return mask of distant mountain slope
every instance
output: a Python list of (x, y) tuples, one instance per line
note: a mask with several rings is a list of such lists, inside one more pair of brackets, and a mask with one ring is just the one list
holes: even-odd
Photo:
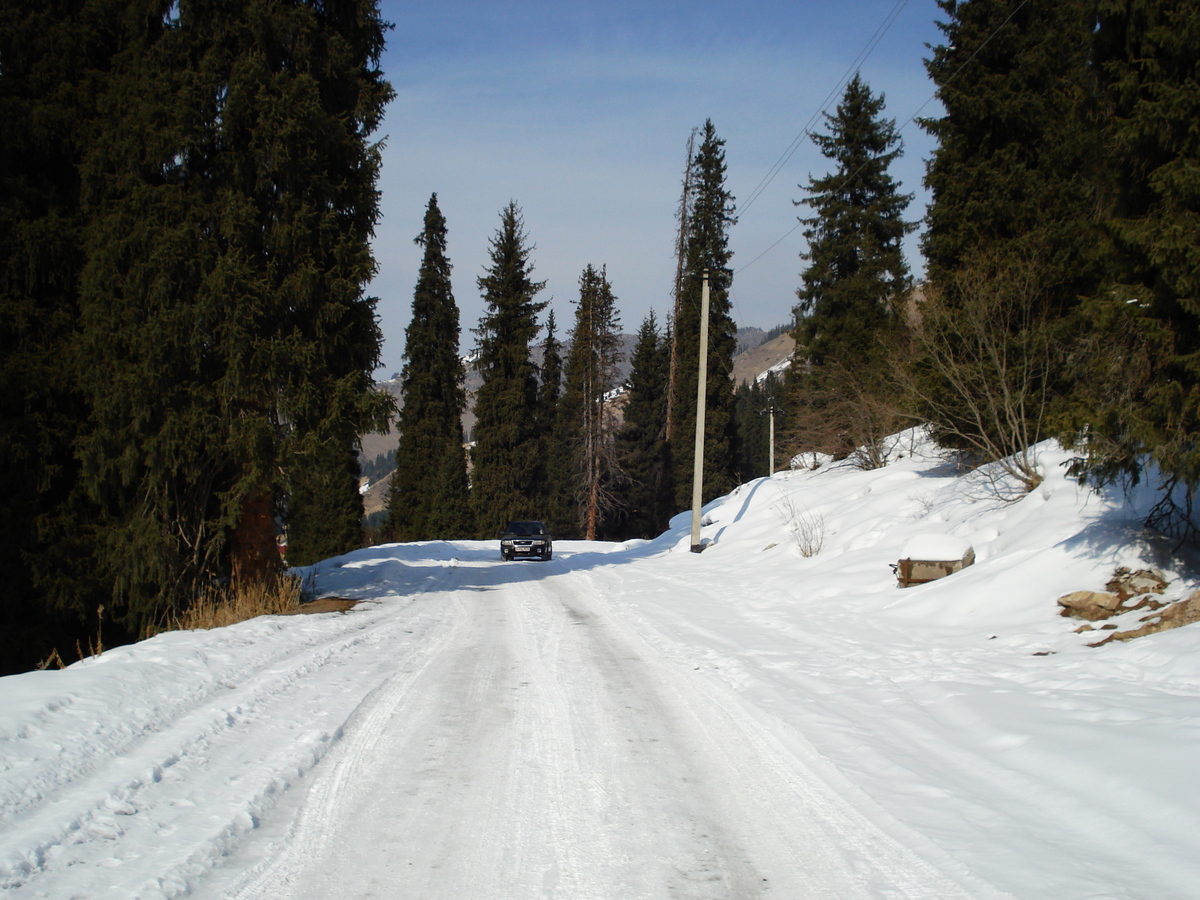
[(735, 385), (750, 381), (790, 360), (794, 349), (795, 343), (790, 334), (784, 333), (762, 344), (738, 354), (734, 360), (732, 375)]

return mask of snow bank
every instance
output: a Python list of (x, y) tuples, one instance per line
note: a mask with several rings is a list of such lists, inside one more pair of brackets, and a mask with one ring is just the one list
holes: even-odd
[[(1062, 593), (1101, 588), (1116, 567), (1156, 568), (1171, 582), (1167, 600), (1194, 589), (1198, 573), (1137, 524), (1148, 499), (1087, 490), (1065, 476), (1066, 453), (1050, 443), (1038, 448), (1045, 481), (1017, 502), (1003, 502), (985, 481), (954, 471), (910, 434), (889, 466), (868, 472), (831, 462), (754, 481), (705, 506), (704, 554), (687, 553), (690, 516), (682, 513), (659, 540), (615, 545), (563, 542), (552, 564), (518, 564), (523, 577), (568, 578), (576, 593), (607, 604), (682, 672), (732, 688), (783, 744), (825, 766), (863, 808), (876, 804), (898, 835), (917, 834), (953, 865), (1018, 898), (1181, 900), (1200, 896), (1200, 781), (1192, 777), (1200, 735), (1200, 625), (1094, 649), (1055, 606)], [(380, 686), (433, 645), (447, 625), (439, 598), (456, 566), (499, 566), (494, 541), (381, 546), (324, 562), (312, 572), (319, 591), (367, 600), (349, 614), (261, 620), (215, 631), (165, 635), (67, 668), (0, 678), (0, 888), (15, 897), (72, 896), (173, 897), (202, 892), (213, 870), (240, 856), (258, 833), (283, 841), (308, 776)], [(936, 582), (900, 589), (889, 566), (928, 538), (938, 555), (969, 543), (976, 565)], [(502, 586), (480, 590), (472, 602), (503, 603)]]

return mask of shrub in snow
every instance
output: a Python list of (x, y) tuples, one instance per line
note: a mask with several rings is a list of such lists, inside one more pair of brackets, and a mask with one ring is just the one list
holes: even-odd
[(801, 555), (807, 558), (817, 555), (822, 549), (826, 534), (825, 520), (822, 514), (805, 508), (796, 503), (791, 494), (783, 493), (775, 508)]

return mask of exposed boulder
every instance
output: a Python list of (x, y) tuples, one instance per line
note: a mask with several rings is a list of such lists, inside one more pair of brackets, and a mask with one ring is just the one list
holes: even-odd
[(1179, 627), (1200, 621), (1200, 591), (1196, 591), (1186, 599), (1166, 606), (1141, 619), (1144, 624), (1140, 628), (1124, 631), (1114, 631), (1102, 640), (1089, 644), (1092, 647), (1099, 647), (1111, 641), (1123, 641)]
[[(1106, 586), (1106, 591), (1076, 591), (1059, 598), (1057, 602), (1063, 608), (1061, 615), (1091, 621), (1095, 621), (1146, 607), (1156, 610), (1166, 604), (1153, 599), (1150, 595), (1162, 595), (1169, 583), (1158, 573), (1151, 570), (1132, 571), (1123, 567), (1116, 570)], [(1135, 598), (1140, 598), (1137, 602), (1131, 603)]]
[(1121, 598), (1116, 593), (1083, 590), (1070, 593), (1059, 598), (1057, 602), (1059, 606), (1063, 607), (1061, 615), (1091, 621), (1105, 620), (1120, 610)]
[(1132, 571), (1123, 567), (1116, 570), (1113, 577), (1106, 585), (1107, 591), (1117, 594), (1122, 602), (1134, 597), (1149, 593), (1162, 594), (1169, 583), (1158, 573), (1151, 570), (1142, 570)]
[[(1076, 591), (1061, 597), (1057, 601), (1063, 615), (1092, 622), (1123, 615), (1141, 609), (1151, 609), (1151, 614), (1140, 618), (1141, 627), (1122, 631), (1119, 625), (1111, 623), (1100, 626), (1100, 630), (1112, 632), (1102, 640), (1088, 645), (1098, 647), (1115, 640), (1124, 641), (1200, 621), (1200, 590), (1195, 591), (1185, 599), (1172, 602), (1156, 599), (1165, 592), (1169, 584), (1160, 573), (1150, 570), (1131, 571), (1127, 568), (1118, 568), (1106, 586), (1106, 591)], [(1086, 624), (1077, 629), (1077, 633), (1097, 630), (1091, 625)]]

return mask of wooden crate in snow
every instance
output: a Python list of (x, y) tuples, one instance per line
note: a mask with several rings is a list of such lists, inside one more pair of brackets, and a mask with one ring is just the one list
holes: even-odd
[(964, 539), (947, 535), (927, 534), (914, 537), (906, 545), (902, 556), (895, 568), (900, 587), (924, 583), (945, 577), (973, 564), (975, 560), (973, 548)]

